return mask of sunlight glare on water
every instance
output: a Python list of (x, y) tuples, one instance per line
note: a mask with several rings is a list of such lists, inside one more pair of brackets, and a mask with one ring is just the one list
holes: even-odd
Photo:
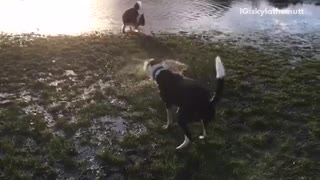
[(36, 32), (40, 31), (45, 34), (70, 34), (81, 33), (89, 30), (95, 26), (96, 21), (92, 18), (91, 5), (91, 0), (0, 0), (0, 31), (15, 33), (26, 32)]

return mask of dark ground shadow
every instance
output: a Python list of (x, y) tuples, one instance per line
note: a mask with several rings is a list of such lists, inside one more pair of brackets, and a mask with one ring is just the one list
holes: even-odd
[(152, 57), (157, 58), (172, 57), (173, 55), (173, 53), (171, 49), (166, 46), (166, 44), (165, 44), (159, 40), (160, 39), (149, 35), (142, 34), (138, 33), (136, 37), (137, 44), (143, 49)]

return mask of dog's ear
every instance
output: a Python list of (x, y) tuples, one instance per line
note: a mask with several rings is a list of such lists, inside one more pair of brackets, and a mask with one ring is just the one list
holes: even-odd
[(144, 63), (143, 70), (145, 70), (146, 71), (148, 67), (149, 66), (153, 65), (151, 64), (154, 60), (152, 57), (151, 59), (145, 60)]
[(166, 64), (169, 70), (170, 70), (175, 73), (181, 74), (188, 69), (188, 65), (185, 64), (176, 60), (168, 59), (164, 61), (163, 60), (163, 64)]
[(147, 70), (148, 66), (151, 66), (161, 63), (161, 60), (152, 58), (150, 59), (145, 61), (144, 64), (143, 69), (146, 70)]
[(150, 65), (150, 60), (146, 60), (145, 62), (144, 60), (143, 70), (146, 71), (148, 66)]
[(159, 59), (153, 59), (150, 61), (150, 65), (153, 66), (157, 64), (159, 64), (163, 61)]

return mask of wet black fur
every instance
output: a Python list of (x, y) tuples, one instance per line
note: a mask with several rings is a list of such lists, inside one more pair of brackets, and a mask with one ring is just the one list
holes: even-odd
[(173, 106), (179, 107), (178, 116), (178, 124), (182, 129), (187, 137), (192, 140), (190, 132), (187, 126), (188, 123), (196, 121), (203, 120), (205, 129), (207, 130), (208, 123), (214, 118), (215, 114), (215, 104), (219, 101), (223, 91), (224, 79), (217, 79), (217, 85), (215, 97), (211, 95), (210, 91), (199, 82), (195, 80), (174, 73), (168, 70), (162, 70), (155, 79), (158, 85), (160, 92), (161, 99), (165, 102), (166, 108), (170, 108)]

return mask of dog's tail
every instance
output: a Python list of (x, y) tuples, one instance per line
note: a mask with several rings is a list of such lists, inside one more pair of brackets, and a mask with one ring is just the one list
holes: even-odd
[(217, 56), (215, 61), (216, 65), (216, 75), (217, 83), (216, 87), (215, 94), (211, 100), (211, 102), (213, 105), (219, 102), (222, 96), (224, 85), (225, 70), (222, 62), (219, 56)]

